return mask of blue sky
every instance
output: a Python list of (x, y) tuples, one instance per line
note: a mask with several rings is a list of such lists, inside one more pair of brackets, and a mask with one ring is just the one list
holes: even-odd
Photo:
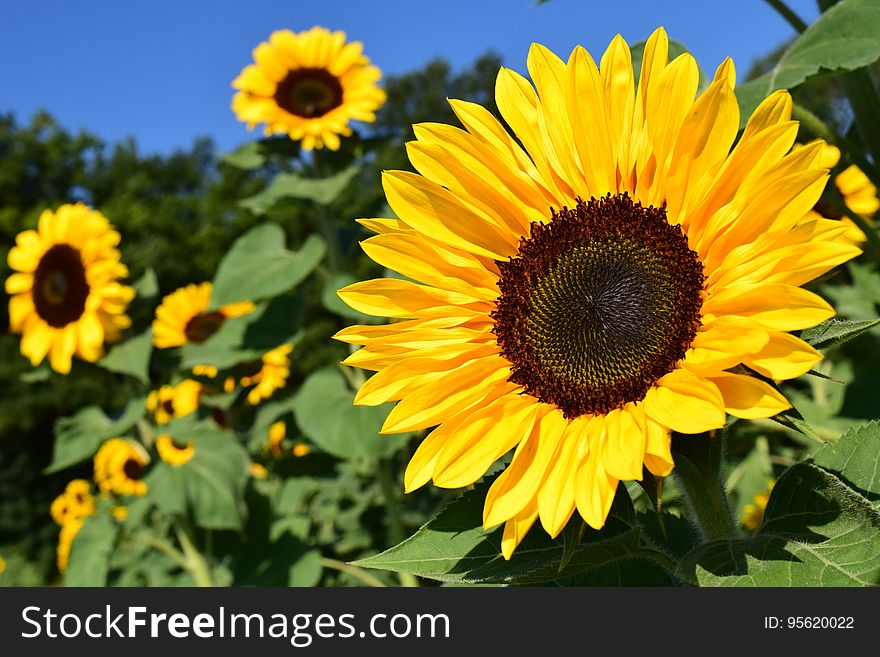
[[(491, 48), (501, 55), (506, 66), (524, 72), (527, 49), (532, 40), (543, 43), (565, 58), (575, 44), (585, 45), (597, 58), (618, 31), (631, 43), (642, 40), (659, 25), (687, 46), (710, 73), (725, 56), (731, 55), (743, 75), (754, 60), (794, 33), (790, 27), (761, 0), (555, 0), (538, 7), (530, 0), (447, 0), (443, 2), (342, 0), (221, 0), (79, 1), (12, 0), (4, 5), (0, 34), (0, 112), (13, 111), (21, 122), (43, 107), (70, 130), (85, 128), (112, 142), (133, 134), (144, 152), (165, 152), (190, 145), (195, 136), (213, 136), (220, 150), (230, 150), (250, 136), (229, 110), (230, 82), (251, 59), (250, 50), (277, 28), (305, 29), (316, 24), (347, 31), (349, 38), (364, 41), (366, 54), (387, 74), (403, 73), (441, 55), (460, 69)], [(815, 0), (790, 0), (789, 5), (810, 23), (817, 15)]]

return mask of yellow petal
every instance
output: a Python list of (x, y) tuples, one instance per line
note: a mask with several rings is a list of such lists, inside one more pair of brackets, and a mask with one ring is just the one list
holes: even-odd
[(517, 546), (519, 545), (534, 523), (538, 514), (536, 501), (532, 500), (518, 515), (506, 522), (503, 532), (501, 548), (503, 557), (507, 560), (509, 560)]
[(670, 474), (674, 466), (674, 462), (671, 452), (671, 434), (668, 430), (650, 418), (646, 418), (645, 426), (646, 430), (646, 450), (644, 462), (648, 470), (656, 476), (664, 477)]
[(603, 466), (606, 472), (613, 477), (620, 480), (641, 480), (646, 443), (646, 434), (642, 423), (637, 419), (635, 414), (643, 416), (642, 410), (634, 411), (630, 406), (623, 409), (611, 411), (606, 416), (603, 424), (605, 432), (601, 453)]
[(568, 522), (575, 508), (575, 500), (574, 481), (577, 468), (589, 451), (589, 426), (592, 420), (592, 416), (582, 416), (570, 422), (557, 448), (556, 454), (552, 458), (550, 468), (546, 479), (538, 491), (538, 506), (540, 519), (543, 527), (551, 537), (555, 538)]
[(578, 469), (575, 478), (575, 495), (578, 511), (588, 525), (597, 530), (601, 529), (604, 525), (613, 502), (617, 487), (619, 481), (605, 471), (597, 455), (592, 453), (583, 460)]
[(798, 287), (783, 284), (732, 286), (708, 298), (703, 304), (702, 313), (719, 316), (730, 315), (747, 317), (767, 328), (782, 331), (796, 330), (812, 327), (835, 315), (834, 309), (820, 297), (813, 293)]
[[(338, 296), (347, 304), (354, 309), (369, 315), (392, 317), (422, 317), (453, 314), (455, 313), (476, 315), (480, 306), (474, 302), (472, 297), (399, 279), (374, 279), (353, 284), (338, 291)], [(447, 311), (449, 306), (459, 306), (451, 313)]]
[(711, 377), (711, 381), (717, 386), (723, 397), (726, 411), (736, 417), (751, 419), (771, 417), (791, 407), (790, 402), (771, 386), (751, 376), (728, 373), (722, 373)]
[(711, 382), (683, 369), (677, 369), (662, 377), (647, 393), (644, 399), (644, 409), (648, 416), (665, 427), (683, 433), (693, 434), (723, 427), (725, 422), (724, 401), (718, 388)]
[(807, 372), (822, 359), (822, 354), (801, 339), (787, 333), (770, 332), (768, 344), (758, 352), (746, 358), (745, 363), (754, 370), (773, 379), (782, 380), (795, 378)]

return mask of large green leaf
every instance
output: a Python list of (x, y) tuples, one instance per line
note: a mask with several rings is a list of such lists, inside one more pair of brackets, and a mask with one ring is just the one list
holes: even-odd
[(141, 299), (151, 299), (158, 295), (160, 290), (157, 276), (152, 268), (147, 268), (144, 274), (133, 284), (136, 294), (136, 298)]
[(56, 472), (92, 457), (104, 440), (115, 437), (122, 436), (132, 428), (146, 413), (145, 397), (137, 397), (130, 400), (118, 415), (111, 417), (106, 414), (97, 406), (86, 407), (70, 417), (61, 418), (56, 422), (52, 461), (44, 472), (49, 473)]
[(684, 557), (676, 574), (684, 580), (706, 586), (860, 586), (880, 584), (880, 513), (862, 496), (847, 486), (832, 473), (808, 463), (800, 463), (790, 468), (782, 475), (774, 488), (766, 510), (764, 524), (754, 539), (715, 541), (701, 546)]
[(106, 514), (102, 514), (86, 518), (81, 529), (74, 538), (64, 579), (65, 586), (73, 587), (94, 586), (105, 586), (111, 557), (118, 530), (117, 524)]
[[(403, 542), (377, 555), (355, 562), (358, 566), (409, 573), (446, 582), (491, 584), (512, 583), (539, 583), (562, 579), (638, 556), (641, 552), (639, 547), (640, 531), (635, 520), (635, 513), (625, 487), (620, 486), (605, 526), (600, 532), (586, 527), (576, 548), (567, 555), (562, 536), (551, 540), (539, 525), (534, 527), (515, 551), (510, 560), (505, 560), (500, 552), (502, 531), (498, 528), (488, 531), (481, 530), (482, 510), (489, 483), (483, 483), (453, 501), (436, 517)], [(564, 570), (559, 570), (564, 558), (568, 560)], [(580, 522), (579, 516), (572, 521)]]
[(265, 161), (265, 156), (263, 152), (261, 142), (247, 142), (233, 151), (220, 156), (221, 161), (233, 167), (245, 170), (255, 169), (263, 165)]
[(146, 385), (149, 385), (149, 367), (152, 350), (152, 332), (148, 330), (140, 335), (130, 338), (124, 342), (113, 347), (97, 364), (103, 368), (113, 372), (125, 374), (132, 376)]
[(880, 421), (875, 420), (867, 425), (850, 429), (838, 441), (824, 445), (813, 457), (814, 464), (835, 473), (847, 484), (876, 505), (880, 497), (880, 443)]
[(800, 337), (816, 349), (828, 349), (845, 343), (872, 329), (880, 324), (880, 319), (868, 320), (852, 320), (830, 319), (812, 328), (802, 331)]
[(244, 490), (248, 478), (249, 460), (246, 453), (231, 433), (214, 429), (195, 429), (185, 424), (179, 429), (171, 425), (166, 429), (179, 445), (190, 442), (195, 446), (195, 452), (191, 460), (178, 466), (162, 461), (157, 462), (146, 478), (148, 493), (160, 509), (169, 514), (191, 513), (194, 521), (200, 527), (211, 529), (240, 529), (247, 512), (244, 502)]
[(289, 297), (278, 297), (257, 306), (252, 313), (236, 318), (227, 319), (218, 331), (207, 340), (201, 344), (192, 343), (185, 345), (181, 350), (181, 368), (188, 369), (201, 364), (208, 364), (223, 369), (239, 363), (255, 360), (266, 352), (283, 344), (294, 344), (298, 338), (299, 330), (298, 326), (301, 307), (299, 300)]
[(335, 202), (342, 191), (347, 187), (358, 172), (358, 167), (350, 167), (332, 176), (321, 179), (308, 179), (293, 173), (281, 173), (262, 191), (240, 202), (241, 205), (256, 214), (264, 214), (279, 201), (286, 198), (308, 200), (323, 205), (330, 205)]
[(390, 409), (390, 404), (371, 407), (353, 405), (354, 395), (337, 367), (321, 369), (308, 377), (293, 400), (292, 405), (297, 423), (305, 435), (323, 450), (341, 458), (375, 458), (389, 455), (398, 449), (406, 440), (407, 436), (380, 435), (379, 431)]
[(286, 249), (284, 231), (279, 225), (269, 223), (255, 227), (237, 240), (220, 263), (212, 286), (211, 307), (215, 308), (242, 301), (258, 301), (284, 293), (303, 281), (319, 264), (326, 250), (325, 242), (317, 235), (310, 235), (297, 253)]
[(826, 12), (792, 43), (772, 71), (737, 87), (737, 95), (741, 111), (741, 125), (745, 125), (748, 118), (760, 102), (775, 90), (793, 88), (819, 73), (845, 72), (869, 65), (880, 59), (880, 4), (875, 0), (843, 0)]

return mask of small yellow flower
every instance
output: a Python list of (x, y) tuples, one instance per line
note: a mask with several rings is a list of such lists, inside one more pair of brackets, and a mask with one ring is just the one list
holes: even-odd
[(193, 457), (195, 453), (195, 447), (191, 441), (183, 445), (177, 443), (168, 435), (162, 435), (157, 438), (156, 445), (157, 451), (161, 459), (175, 467), (179, 467), (190, 461)]
[(174, 386), (166, 385), (148, 395), (146, 403), (148, 409), (155, 417), (157, 424), (166, 424), (174, 418), (184, 417), (196, 411), (198, 407), (201, 393), (203, 388), (202, 384), (194, 380), (186, 379)]
[(261, 42), (253, 52), (255, 63), (245, 67), (231, 85), (238, 90), (232, 101), (232, 108), (239, 120), (247, 123), (249, 130), (264, 122), (266, 135), (283, 133), (300, 142), (305, 150), (325, 147), (336, 151), (340, 145), (340, 136), (351, 135), (350, 121), (374, 122), (376, 110), (384, 103), (387, 94), (376, 85), (382, 73), (363, 53), (361, 42), (346, 42), (346, 34), (340, 31), (333, 32), (321, 27), (314, 27), (298, 34), (286, 29), (273, 32), (267, 42)]
[(144, 467), (148, 462), (148, 458), (142, 447), (130, 441), (120, 438), (114, 438), (104, 443), (94, 457), (94, 478), (104, 496), (112, 494), (123, 495), (144, 495), (147, 491), (147, 486), (141, 479)]
[(272, 424), (269, 428), (268, 435), (267, 450), (277, 457), (282, 453), (282, 444), (286, 436), (286, 425), (284, 421), (279, 421)]
[(72, 543), (84, 523), (84, 518), (69, 520), (62, 526), (60, 531), (56, 553), (58, 571), (63, 574), (67, 570)]
[(57, 524), (62, 526), (71, 520), (80, 519), (95, 514), (95, 500), (91, 492), (91, 483), (83, 479), (75, 479), (68, 483), (64, 492), (53, 500), (50, 509), (50, 513), (53, 519)]
[(2, 574), (6, 569), (6, 563), (5, 559), (1, 556), (0, 557), (0, 574)]
[(252, 477), (259, 479), (264, 479), (268, 476), (268, 472), (266, 468), (262, 465), (257, 463), (251, 463), (250, 469)]
[(119, 522), (125, 522), (128, 517), (128, 508), (124, 506), (119, 505), (117, 506), (113, 506), (110, 510), (110, 514)]
[(240, 382), (243, 387), (255, 386), (247, 395), (248, 404), (257, 405), (262, 400), (271, 397), (278, 390), (284, 387), (290, 374), (290, 362), (289, 355), (293, 350), (293, 345), (287, 344), (281, 346), (266, 353), (261, 357), (260, 368), (254, 375), (241, 377)]
[(304, 443), (295, 443), (292, 449), (292, 453), (297, 457), (303, 457), (311, 453), (311, 448)]
[(27, 230), (17, 234), (16, 243), (8, 252), (7, 261), (13, 272), (6, 280), (5, 289), (11, 297), (9, 301), (10, 331), (22, 334), (20, 351), (35, 367), (48, 357), (52, 369), (62, 374), (69, 373), (74, 355), (88, 362), (96, 362), (103, 355), (104, 343), (118, 340), (123, 329), (130, 327), (130, 320), (124, 312), (135, 293), (132, 287), (122, 285), (117, 281), (129, 275), (126, 266), (120, 262), (119, 244), (120, 236), (103, 215), (81, 203), (61, 205), (56, 212), (45, 210), (39, 218), (37, 230)]
[(761, 526), (768, 501), (775, 482), (772, 480), (768, 483), (768, 487), (754, 496), (753, 502), (744, 506), (743, 511), (742, 523), (743, 527), (752, 531), (756, 531)]
[(189, 343), (202, 343), (218, 331), (226, 319), (243, 316), (255, 310), (252, 302), (244, 302), (223, 306), (218, 310), (205, 312), (210, 304), (212, 286), (209, 281), (198, 285), (192, 284), (179, 289), (164, 297), (156, 312), (156, 317), (152, 325), (154, 345), (158, 348), (166, 348), (182, 346)]

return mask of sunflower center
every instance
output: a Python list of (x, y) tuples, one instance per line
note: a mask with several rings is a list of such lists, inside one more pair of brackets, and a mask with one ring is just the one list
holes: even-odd
[(86, 273), (79, 251), (66, 244), (57, 244), (49, 249), (42, 257), (34, 274), (33, 299), (36, 310), (40, 317), (52, 327), (59, 328), (76, 321), (82, 316), (90, 290), (86, 277)]
[(279, 106), (290, 113), (305, 118), (316, 118), (324, 115), (333, 109), (341, 105), (343, 100), (343, 88), (337, 77), (326, 70), (321, 68), (300, 68), (292, 71), (278, 84), (274, 98)]
[(126, 477), (133, 480), (140, 480), (142, 473), (142, 464), (138, 461), (132, 458), (128, 458), (125, 462), (122, 469)]
[(550, 223), (532, 222), (529, 238), (522, 238), (517, 254), (507, 262), (499, 262), (501, 294), (493, 313), (495, 333), (503, 354), (511, 362), (511, 382), (522, 385), (527, 393), (560, 408), (568, 419), (585, 414), (604, 414), (627, 403), (642, 400), (649, 388), (684, 356), (699, 327), (703, 269), (680, 227), (668, 224), (665, 209), (634, 203), (626, 193), (585, 202), (579, 199), (575, 208), (554, 212)]
[(174, 409), (173, 400), (168, 399), (161, 402), (161, 407), (163, 411), (169, 415), (174, 415)]
[(219, 330), (225, 320), (225, 315), (217, 311), (197, 315), (188, 321), (184, 329), (184, 333), (189, 342), (202, 343)]

